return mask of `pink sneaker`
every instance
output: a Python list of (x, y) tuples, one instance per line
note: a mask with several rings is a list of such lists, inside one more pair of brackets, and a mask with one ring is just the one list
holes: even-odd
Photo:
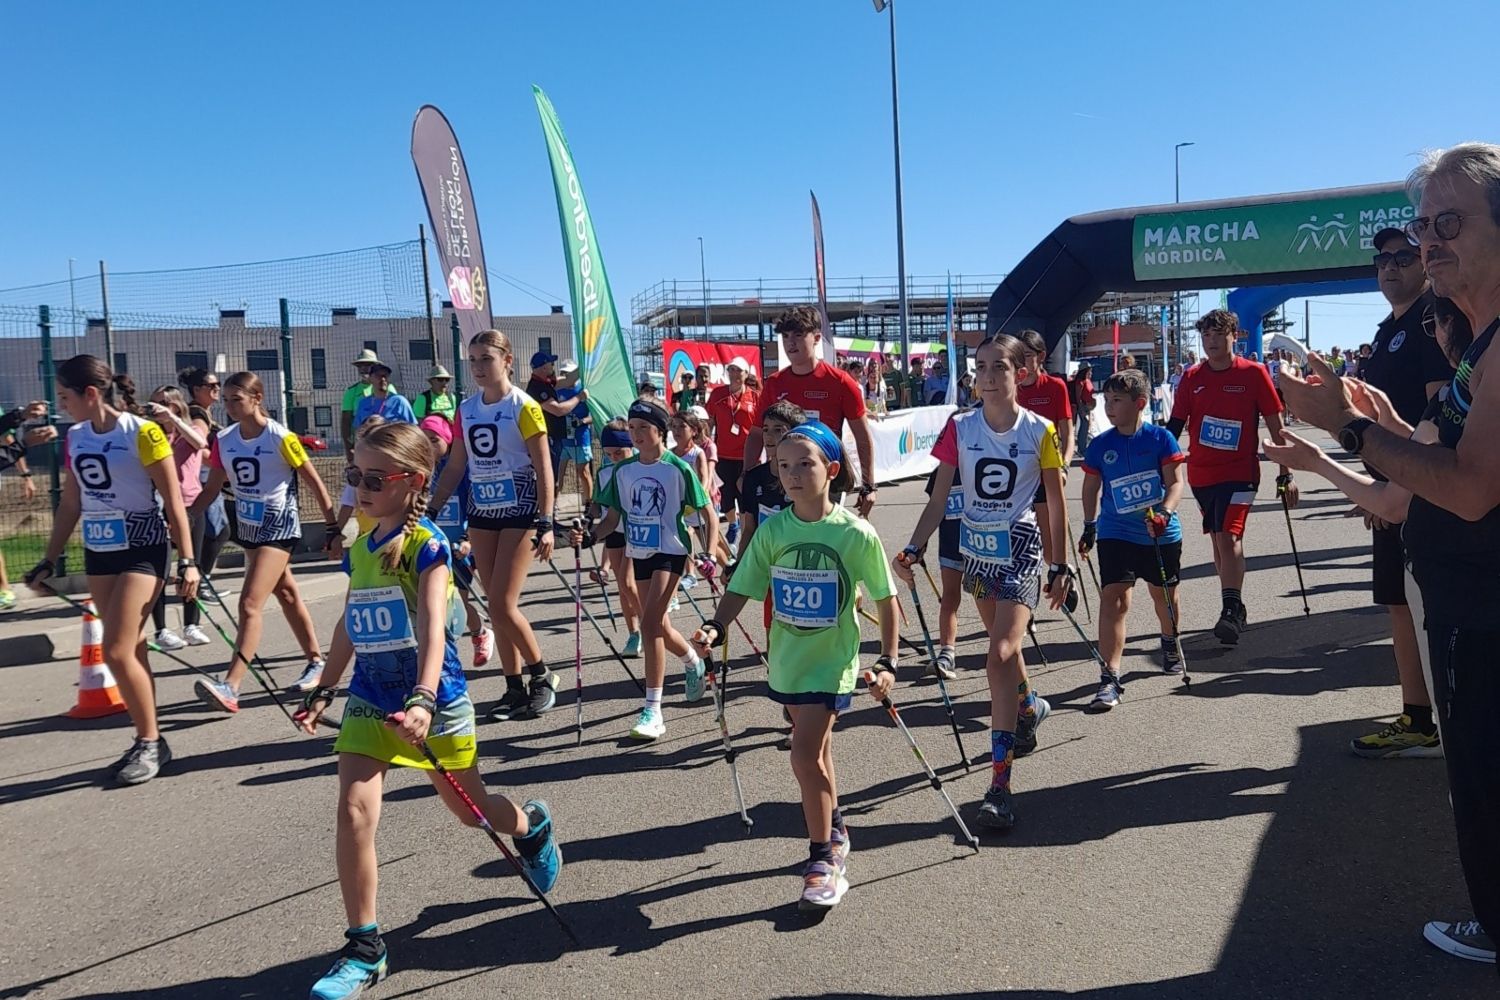
[(494, 650), (494, 636), (492, 630), (486, 627), (472, 637), (474, 651), (472, 664), (475, 668), (484, 666), (491, 660)]

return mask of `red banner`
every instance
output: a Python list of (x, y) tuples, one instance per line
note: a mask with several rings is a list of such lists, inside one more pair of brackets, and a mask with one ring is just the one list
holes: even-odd
[(728, 382), (725, 366), (733, 358), (738, 357), (744, 360), (752, 373), (759, 377), (761, 372), (759, 345), (740, 342), (721, 342), (662, 340), (664, 365), (663, 371), (666, 384), (663, 388), (663, 396), (670, 410), (674, 391), (680, 387), (682, 372), (694, 373), (700, 364), (707, 364), (710, 370), (709, 385), (694, 387), (710, 389)]

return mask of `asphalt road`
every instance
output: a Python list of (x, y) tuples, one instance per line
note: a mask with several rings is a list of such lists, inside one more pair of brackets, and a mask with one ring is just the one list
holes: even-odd
[[(1050, 667), (1026, 653), (1038, 688), (1055, 706), (1035, 754), (1016, 765), (1018, 830), (971, 855), (886, 714), (866, 698), (838, 726), (834, 753), (853, 842), (849, 895), (823, 923), (809, 924), (794, 912), (806, 840), (787, 756), (776, 749), (779, 710), (763, 696), (764, 673), (737, 634), (729, 713), (755, 833), (741, 833), (709, 700), (686, 708), (676, 676), (668, 689), (668, 736), (653, 746), (627, 744), (637, 691), (585, 623), (585, 742), (574, 747), (572, 601), (551, 573), (538, 568), (527, 590), (527, 609), (564, 681), (558, 710), (536, 721), (481, 725), (482, 769), (492, 788), (550, 800), (568, 863), (554, 897), (583, 940), (571, 948), (481, 833), (454, 823), (420, 774), (396, 772), (388, 783), (379, 839), (381, 916), (393, 973), (374, 997), (880, 996), (885, 997), (1494, 997), (1495, 970), (1443, 956), (1420, 939), (1424, 921), (1468, 916), (1440, 761), (1369, 762), (1352, 757), (1345, 745), (1400, 709), (1384, 614), (1368, 604), (1368, 535), (1338, 495), (1310, 480), (1294, 519), (1313, 615), (1302, 616), (1287, 538), (1268, 469), (1248, 536), (1250, 628), (1237, 649), (1222, 648), (1209, 633), (1219, 603), (1205, 538), (1188, 534), (1184, 590), (1192, 689), (1154, 670), (1155, 622), (1142, 593), (1132, 611), (1125, 702), (1108, 716), (1083, 715), (1098, 673), (1068, 623), (1046, 613), (1039, 625)], [(0, 899), (0, 997), (300, 997), (327, 967), (345, 926), (332, 860), (336, 770), (329, 739), (298, 736), (264, 695), (250, 697), (238, 717), (210, 715), (192, 698), (190, 670), (159, 659), (159, 695), (175, 765), (139, 789), (104, 789), (98, 773), (129, 741), (124, 717), (84, 724), (57, 717), (73, 700), (71, 664), (51, 663), (0, 669)], [(987, 785), (987, 762), (963, 772), (934, 685), (904, 673), (897, 702), (967, 818)], [(987, 708), (977, 616), (963, 609), (960, 679), (952, 686), (969, 756), (987, 755)], [(874, 519), (892, 553), (904, 540), (923, 502), (917, 483), (883, 490)], [(340, 607), (340, 578), (327, 566), (300, 571), (325, 644)], [(274, 609), (264, 651), (283, 683), (296, 676), (296, 648)], [(502, 691), (497, 669), (470, 674), (481, 705)], [(196, 665), (221, 665), (223, 645), (185, 651)], [(678, 627), (698, 620), (685, 602)]]

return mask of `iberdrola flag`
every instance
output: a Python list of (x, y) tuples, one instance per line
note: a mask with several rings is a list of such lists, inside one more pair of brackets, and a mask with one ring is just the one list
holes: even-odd
[(551, 102), (539, 87), (533, 86), (556, 189), (569, 280), (573, 323), (573, 344), (583, 386), (588, 390), (588, 406), (597, 429), (610, 419), (624, 416), (636, 396), (629, 356), (592, 223), (568, 145)]

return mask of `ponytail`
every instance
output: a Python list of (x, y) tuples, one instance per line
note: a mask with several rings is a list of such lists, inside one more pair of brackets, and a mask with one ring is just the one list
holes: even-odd
[(111, 381), (113, 398), (119, 401), (119, 409), (140, 416), (141, 410), (135, 398), (136, 390), (133, 380), (128, 374), (121, 373), (113, 375)]

